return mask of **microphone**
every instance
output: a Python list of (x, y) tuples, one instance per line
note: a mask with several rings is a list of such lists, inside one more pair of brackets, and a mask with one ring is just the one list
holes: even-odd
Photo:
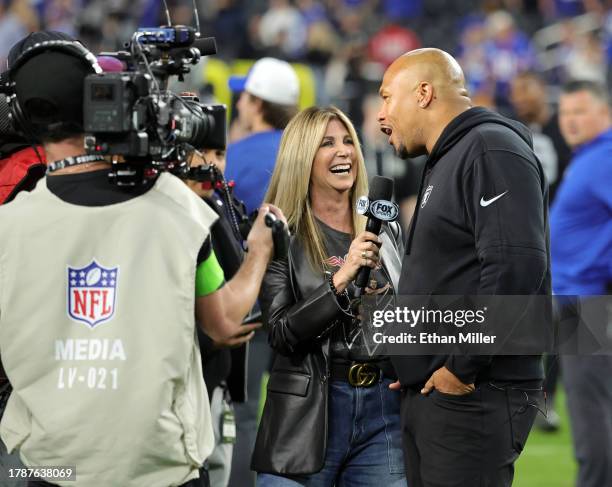
[(196, 39), (193, 43), (193, 47), (195, 47), (199, 49), (201, 56), (207, 56), (212, 55), (217, 53), (216, 41), (214, 37), (207, 37), (205, 38), (200, 38)]
[[(368, 218), (365, 230), (378, 235), (380, 231), (383, 221), (392, 221), (396, 219), (399, 213), (399, 207), (391, 201), (394, 183), (392, 179), (384, 176), (374, 176), (370, 186), (369, 195), (360, 197), (357, 203), (357, 213), (368, 216)], [(371, 270), (371, 267), (363, 266), (359, 271), (355, 280), (355, 285), (357, 288), (356, 297), (359, 297), (364, 291), (367, 285)]]

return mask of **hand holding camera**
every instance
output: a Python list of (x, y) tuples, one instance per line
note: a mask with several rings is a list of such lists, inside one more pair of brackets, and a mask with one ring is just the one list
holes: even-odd
[(249, 252), (254, 252), (265, 251), (269, 252), (268, 260), (272, 259), (279, 259), (286, 256), (288, 248), (289, 234), (285, 217), (281, 210), (275, 206), (270, 204), (266, 204), (259, 209), (255, 220), (248, 234), (247, 241)]

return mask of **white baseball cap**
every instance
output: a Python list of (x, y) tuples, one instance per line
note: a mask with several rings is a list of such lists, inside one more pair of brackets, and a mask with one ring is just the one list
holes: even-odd
[(247, 75), (243, 77), (234, 76), (230, 78), (229, 83), (230, 89), (235, 92), (246, 91), (251, 94), (269, 102), (284, 105), (297, 105), (299, 94), (299, 83), (298, 78), (294, 70), (289, 63), (275, 58), (267, 57), (259, 60), (254, 64)]

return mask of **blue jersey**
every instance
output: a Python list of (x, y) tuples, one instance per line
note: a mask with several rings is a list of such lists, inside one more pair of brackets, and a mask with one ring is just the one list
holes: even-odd
[(553, 287), (556, 294), (575, 295), (590, 295), (606, 294), (606, 287), (612, 283), (612, 130), (608, 130), (590, 142), (579, 147), (572, 162), (568, 168), (557, 194), (550, 213)]
[(227, 151), (227, 165), (225, 175), (226, 180), (235, 180), (234, 195), (244, 202), (249, 213), (258, 208), (262, 203), (269, 184), (274, 167), (282, 133), (279, 129), (254, 134), (229, 145)]

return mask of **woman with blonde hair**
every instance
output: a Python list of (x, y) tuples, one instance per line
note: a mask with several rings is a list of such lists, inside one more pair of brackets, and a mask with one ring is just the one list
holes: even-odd
[(334, 487), (368, 486), (405, 487), (399, 418), (399, 392), (388, 388), (397, 377), (388, 358), (371, 354), (357, 319), (352, 313), (351, 300), (355, 290), (352, 283), (362, 265), (372, 268), (367, 293), (390, 294), (396, 288), (401, 264), (401, 238), (398, 224), (384, 225), (380, 236), (364, 231), (366, 219), (355, 211), (357, 198), (368, 193), (364, 161), (355, 130), (349, 119), (336, 107), (321, 108), (311, 107), (294, 117), (284, 131), (275, 168), (265, 200), (280, 207), (287, 218), (292, 234), (287, 258), (270, 264), (259, 299), (270, 332), (269, 341), (276, 353), (268, 385), (266, 401), (253, 455), (252, 468), (258, 472), (257, 487)]

